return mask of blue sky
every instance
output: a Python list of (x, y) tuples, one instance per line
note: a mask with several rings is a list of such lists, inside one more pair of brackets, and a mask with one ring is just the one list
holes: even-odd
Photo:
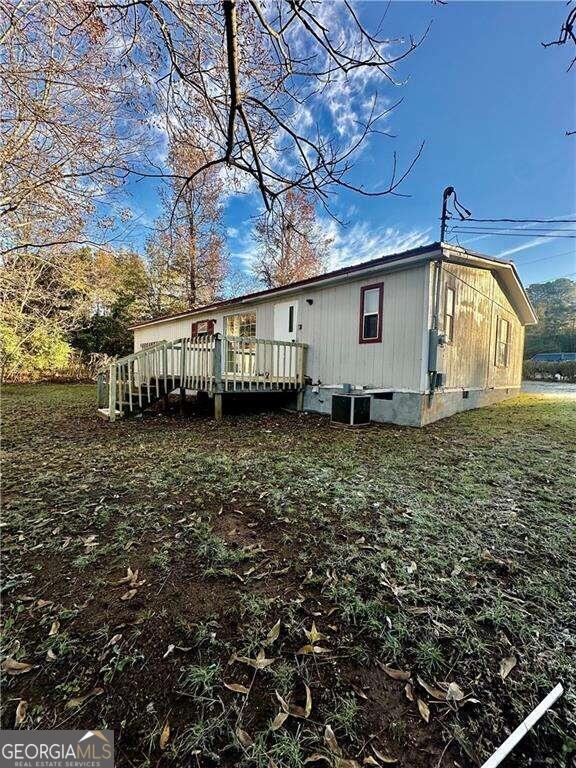
[[(334, 239), (332, 266), (363, 260), (438, 239), (442, 189), (453, 184), (462, 202), (478, 218), (576, 219), (576, 137), (565, 137), (566, 129), (576, 129), (576, 74), (565, 72), (573, 54), (568, 46), (543, 49), (541, 41), (555, 38), (566, 14), (565, 2), (449, 2), (445, 6), (425, 2), (391, 2), (383, 28), (385, 35), (419, 36), (431, 20), (431, 30), (421, 47), (403, 62), (396, 75), (408, 81), (404, 86), (386, 86), (383, 95), (392, 102), (402, 96), (404, 102), (389, 117), (385, 128), (397, 137), (374, 136), (363, 150), (351, 178), (373, 189), (389, 177), (393, 150), (397, 151), (400, 164), (408, 162), (422, 141), (426, 141), (424, 152), (400, 191), (410, 197), (368, 198), (344, 191), (335, 195), (331, 203), (338, 217), (348, 223), (344, 228), (325, 220)], [(528, 228), (519, 236), (459, 235), (461, 244), (488, 254), (514, 260), (526, 285), (566, 275), (576, 279), (576, 240), (558, 237), (540, 238)], [(262, 203), (255, 193), (228, 198), (226, 209), (227, 245), (235, 269), (247, 269), (251, 256), (250, 227)], [(158, 210), (158, 197), (152, 182), (131, 184), (131, 202), (138, 215), (127, 242), (139, 249)], [(387, 4), (374, 0), (359, 5), (363, 19), (372, 23), (381, 17)], [(576, 229), (576, 224), (557, 225)]]

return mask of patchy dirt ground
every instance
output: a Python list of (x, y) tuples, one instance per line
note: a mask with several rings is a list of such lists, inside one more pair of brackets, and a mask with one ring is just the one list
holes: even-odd
[(297, 768), (301, 764), (350, 768), (361, 764), (424, 768), (479, 765), (558, 680), (569, 690), (505, 765), (565, 766), (575, 730), (576, 548), (574, 540), (576, 413), (573, 402), (528, 395), (417, 430), (383, 425), (356, 432), (332, 429), (324, 417), (283, 412), (230, 416), (218, 424), (207, 418), (157, 416), (110, 425), (97, 419), (89, 386), (4, 387), (2, 728), (114, 728), (118, 766), (181, 765)]

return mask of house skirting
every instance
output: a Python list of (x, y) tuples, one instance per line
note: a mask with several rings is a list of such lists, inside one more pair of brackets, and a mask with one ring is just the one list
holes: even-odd
[[(416, 392), (394, 391), (371, 394), (371, 421), (419, 427), (447, 417), (459, 412), (486, 406), (507, 398), (515, 396), (520, 392), (519, 386), (495, 389), (479, 390), (436, 391), (432, 397), (426, 394)], [(303, 406), (306, 411), (330, 414), (332, 394), (343, 394), (343, 389), (339, 387), (328, 388), (307, 386), (304, 392)], [(352, 393), (363, 394), (362, 390), (354, 389)]]

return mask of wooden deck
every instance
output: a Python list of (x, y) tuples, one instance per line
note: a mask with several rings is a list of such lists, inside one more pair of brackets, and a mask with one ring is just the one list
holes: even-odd
[[(188, 337), (157, 344), (115, 361), (111, 364), (106, 382), (99, 381), (99, 413), (113, 421), (119, 417), (141, 412), (158, 400), (179, 389), (206, 393), (215, 398), (215, 412), (218, 419), (222, 414), (222, 395), (229, 393), (302, 391), (305, 381), (306, 345), (302, 343), (240, 337), (215, 335)], [(106, 386), (108, 391), (104, 401)]]

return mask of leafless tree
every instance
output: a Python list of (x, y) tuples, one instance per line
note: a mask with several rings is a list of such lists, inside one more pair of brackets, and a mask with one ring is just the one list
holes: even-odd
[(158, 311), (189, 309), (215, 300), (221, 296), (228, 265), (225, 253), (222, 222), (223, 204), (223, 182), (218, 167), (209, 165), (199, 174), (194, 173), (197, 168), (207, 164), (206, 153), (198, 150), (190, 141), (190, 132), (185, 132), (171, 143), (168, 162), (171, 169), (175, 174), (192, 176), (194, 180), (181, 191), (179, 182), (172, 179), (172, 184), (162, 191), (163, 213), (156, 222), (155, 229), (148, 241), (147, 246), (153, 302)]
[[(192, 127), (198, 139), (197, 149), (211, 158), (194, 172), (201, 173), (210, 166), (223, 165), (238, 177), (247, 176), (257, 185), (267, 210), (284, 191), (297, 187), (315, 194), (328, 208), (330, 191), (337, 185), (367, 195), (398, 194), (398, 188), (416, 162), (422, 145), (401, 170), (394, 155), (387, 180), (373, 191), (349, 180), (355, 156), (370, 135), (381, 130), (384, 119), (398, 103), (380, 102), (379, 89), (384, 82), (396, 86), (395, 67), (420, 44), (420, 40), (398, 41), (366, 28), (355, 6), (348, 0), (338, 3), (322, 3), (317, 0), (224, 0), (205, 3), (194, 0), (125, 0), (121, 2), (98, 0), (87, 8), (87, 16), (114, 30), (126, 68), (148, 89), (147, 101), (154, 103), (157, 115), (168, 132)], [(165, 177), (164, 169), (146, 170), (131, 165), (130, 171), (147, 175)], [(177, 175), (183, 192), (195, 175)]]
[[(558, 37), (554, 40), (541, 43), (545, 48), (564, 45), (571, 42), (576, 46), (576, 6), (570, 8), (560, 30)], [(576, 56), (574, 56), (571, 61), (567, 69), (569, 73), (576, 62)], [(576, 135), (576, 130), (567, 130), (565, 135), (569, 136)], [(566, 4), (571, 6), (571, 0)]]
[[(3, 97), (0, 156), (0, 229), (3, 253), (39, 247), (62, 246), (86, 237), (84, 227), (87, 219), (95, 217), (106, 194), (121, 184), (125, 177), (127, 164), (143, 144), (141, 117), (126, 111), (126, 106), (135, 95), (135, 84), (126, 80), (120, 63), (114, 59), (114, 36), (94, 16), (84, 21), (80, 3), (31, 2), (25, 0), (0, 4), (2, 28), (0, 35), (0, 73)], [(102, 225), (109, 226), (109, 218), (102, 216)]]
[(316, 217), (314, 199), (311, 194), (298, 189), (292, 189), (285, 193), (282, 206), (276, 207), (272, 213), (264, 213), (257, 219), (254, 230), (254, 239), (258, 247), (258, 252), (254, 268), (255, 275), (268, 287), (275, 287), (317, 275), (324, 270), (330, 243), (319, 226)]

